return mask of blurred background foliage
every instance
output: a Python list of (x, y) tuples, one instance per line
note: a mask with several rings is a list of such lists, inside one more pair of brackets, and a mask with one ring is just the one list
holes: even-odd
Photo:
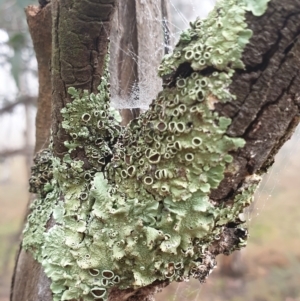
[(24, 73), (31, 72), (36, 76), (36, 68), (32, 68), (32, 58), (34, 57), (34, 53), (23, 9), (34, 2), (29, 0), (0, 0), (0, 26), (2, 33), (1, 46), (8, 46), (1, 50), (1, 64), (9, 63), (11, 68), (10, 71), (12, 76), (19, 91), (22, 90), (20, 79), (20, 77), (24, 76)]
[[(299, 179), (300, 162), (298, 154), (300, 150), (300, 130), (299, 127), (294, 136), (283, 148), (277, 156), (275, 164), (266, 176), (256, 196), (254, 204), (245, 214), (250, 234), (249, 242), (247, 248), (228, 257), (219, 257), (218, 267), (204, 285), (194, 280), (187, 283), (174, 283), (157, 296), (157, 301), (300, 301), (300, 208), (298, 204), (300, 196)], [(25, 18), (24, 8), (34, 2), (27, 0), (0, 0), (0, 214), (0, 301), (8, 301), (11, 277), (16, 253), (19, 245), (24, 216), (29, 198), (28, 189), (28, 179), (34, 144), (34, 124), (37, 89), (37, 68), (33, 49)], [(176, 29), (185, 27), (188, 18), (199, 12), (208, 11), (204, 3), (212, 5), (210, 0), (170, 0), (173, 13), (172, 20)]]
[(0, 162), (7, 165), (10, 158), (17, 154), (25, 155), (28, 171), (30, 165), (32, 150), (34, 143), (34, 129), (33, 122), (35, 113), (35, 109), (37, 90), (37, 69), (35, 56), (24, 13), (24, 8), (33, 2), (26, 0), (0, 0)]

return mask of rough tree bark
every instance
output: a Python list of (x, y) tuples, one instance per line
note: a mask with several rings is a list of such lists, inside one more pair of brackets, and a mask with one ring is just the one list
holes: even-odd
[[(230, 89), (233, 94), (237, 95), (237, 101), (227, 104), (217, 104), (216, 108), (220, 115), (230, 117), (233, 121), (226, 134), (232, 137), (243, 137), (247, 145), (242, 149), (233, 153), (235, 169), (226, 173), (225, 178), (219, 187), (211, 193), (211, 198), (217, 202), (222, 203), (227, 201), (243, 183), (246, 177), (255, 173), (264, 173), (272, 163), (274, 156), (283, 143), (289, 138), (299, 121), (300, 109), (300, 78), (299, 74), (300, 66), (300, 25), (299, 21), (300, 7), (300, 0), (287, 0), (283, 3), (279, 0), (272, 0), (269, 4), (268, 10), (263, 16), (258, 18), (247, 14), (247, 22), (254, 34), (244, 53), (243, 60), (246, 66), (245, 70), (237, 71)], [(54, 29), (53, 34), (58, 32), (57, 38), (53, 42), (53, 51), (58, 52), (52, 65), (54, 113), (53, 118), (54, 142), (54, 151), (57, 156), (62, 156), (66, 150), (63, 144), (65, 138), (64, 133), (57, 125), (61, 122), (60, 109), (71, 100), (65, 90), (70, 86), (87, 89), (91, 92), (95, 91), (100, 78), (107, 47), (107, 40), (110, 27), (110, 19), (113, 9), (116, 4), (113, 0), (107, 2), (107, 8), (95, 1), (78, 4), (70, 12), (68, 6), (73, 1), (65, 1), (53, 0), (52, 4)], [(31, 255), (21, 251), (18, 260), (13, 281), (11, 299), (13, 301), (21, 299), (35, 301), (39, 300), (52, 301), (48, 280), (37, 263), (32, 259)], [(137, 291), (129, 290), (122, 292), (116, 290), (111, 293), (110, 300), (136, 300), (141, 301), (150, 300), (157, 289), (169, 283), (165, 282), (150, 285)], [(224, 237), (220, 239), (220, 244), (210, 251), (217, 254), (224, 252), (221, 248)], [(138, 49), (137, 37), (134, 33), (132, 44), (137, 54), (141, 55)], [(78, 46), (70, 48), (68, 43), (74, 43)], [(137, 76), (136, 71), (130, 81), (134, 81)], [(83, 154), (75, 154), (84, 161)], [(39, 46), (35, 44), (37, 55)], [(79, 10), (81, 15), (85, 17), (78, 18)], [(50, 9), (48, 4), (43, 10)], [(126, 84), (119, 90), (124, 91)], [(73, 23), (67, 22), (73, 18)], [(71, 31), (76, 34), (70, 36)], [(128, 24), (123, 27), (132, 25)]]
[(51, 33), (52, 24), (51, 17), (51, 8), (49, 5), (42, 9), (36, 6), (29, 6), (26, 10), (27, 22), (34, 46), (38, 65), (39, 91), (37, 105), (36, 128), (36, 141), (35, 152), (36, 152), (48, 146), (47, 142), (50, 134), (51, 122), (51, 115), (48, 113), (51, 112), (51, 91), (52, 93), (50, 67), (51, 57), (51, 42), (52, 44)]
[(237, 97), (237, 102), (217, 106), (217, 110), (223, 115), (230, 117), (233, 121), (228, 130), (228, 135), (233, 137), (242, 136), (247, 142), (245, 148), (235, 153), (236, 170), (232, 173), (228, 174), (217, 190), (213, 192), (211, 197), (220, 202), (226, 201), (226, 197), (230, 195), (241, 183), (247, 175), (264, 173), (273, 164), (274, 156), (285, 141), (289, 139), (299, 121), (300, 92), (299, 88), (300, 80), (299, 71), (300, 61), (300, 24), (299, 20), (300, 8), (300, 0), (280, 2), (276, 0), (270, 2), (266, 13), (258, 19), (251, 14), (247, 15), (247, 22), (253, 31), (253, 36), (250, 43), (246, 47), (243, 57), (246, 69), (237, 71), (230, 89)]

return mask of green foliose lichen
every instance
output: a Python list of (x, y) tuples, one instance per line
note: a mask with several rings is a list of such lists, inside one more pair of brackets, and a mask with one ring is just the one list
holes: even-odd
[[(243, 68), (241, 54), (251, 35), (245, 23), (246, 1), (220, 1), (207, 19), (194, 22), (188, 30), (183, 33), (174, 53), (165, 57), (159, 69), (160, 74), (166, 81), (183, 64), (188, 67), (189, 73), (178, 76), (173, 84), (169, 84), (155, 99), (147, 112), (131, 122), (127, 128), (120, 128), (118, 113), (109, 107), (108, 72), (104, 74), (98, 94), (81, 93), (72, 88), (68, 91), (75, 99), (62, 110), (63, 127), (70, 138), (65, 144), (69, 151), (62, 160), (51, 156), (52, 177), (46, 185), (48, 190), (44, 196), (44, 188), (37, 190), (38, 198), (33, 205), (25, 231), (23, 246), (32, 251), (43, 266), (46, 274), (52, 281), (53, 300), (106, 300), (110, 289), (116, 286), (122, 289), (147, 285), (157, 280), (181, 281), (193, 276), (202, 280), (210, 271), (207, 262), (210, 258), (209, 247), (217, 240), (225, 225), (238, 220), (240, 214), (250, 201), (258, 181), (250, 178), (225, 205), (215, 204), (209, 197), (211, 191), (219, 186), (225, 172), (233, 167), (231, 152), (245, 145), (244, 139), (228, 137), (226, 131), (231, 122), (230, 118), (221, 117), (214, 110), (215, 103), (233, 101), (235, 97), (228, 90), (235, 68)], [(46, 225), (51, 215), (56, 225)], [(240, 241), (240, 247), (246, 242)], [(212, 260), (210, 268), (215, 264)]]
[(265, 12), (267, 8), (268, 2), (271, 0), (243, 0), (246, 6), (246, 8), (249, 12), (250, 10), (254, 16), (262, 16)]

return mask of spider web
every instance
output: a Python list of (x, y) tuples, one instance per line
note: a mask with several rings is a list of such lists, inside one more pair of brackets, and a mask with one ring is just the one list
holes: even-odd
[(279, 152), (275, 157), (275, 162), (268, 172), (264, 176), (261, 184), (255, 195), (253, 204), (245, 210), (245, 215), (247, 223), (247, 227), (250, 228), (255, 220), (259, 217), (260, 213), (264, 211), (268, 202), (276, 192), (276, 189), (279, 185), (282, 178), (283, 173), (287, 171), (289, 168), (292, 169), (291, 162), (291, 158), (295, 158), (295, 154), (299, 153), (300, 149), (300, 126), (298, 126), (295, 132), (290, 140), (286, 142)]
[[(116, 48), (122, 52), (123, 59), (129, 57), (134, 60), (136, 64), (132, 68), (131, 72), (137, 72), (132, 69), (137, 67), (139, 81), (132, 84), (124, 91), (120, 91), (119, 86), (124, 86), (124, 83), (115, 83), (111, 85), (111, 100), (112, 106), (118, 109), (130, 109), (139, 108), (145, 111), (152, 100), (161, 89), (161, 81), (157, 74), (157, 68), (164, 54), (172, 52), (174, 46), (178, 40), (180, 33), (188, 27), (190, 22), (198, 17), (202, 18), (206, 16), (210, 10), (214, 7), (215, 0), (166, 0), (166, 5), (169, 9), (170, 15), (168, 19), (156, 16), (162, 16), (161, 6), (160, 1), (141, 0), (141, 5), (142, 9), (147, 12), (143, 17), (142, 21), (151, 27), (149, 30), (147, 40), (139, 40), (139, 43), (144, 43), (141, 48), (146, 49), (148, 41), (157, 41), (154, 46), (155, 52), (151, 52), (143, 53), (138, 56), (129, 49), (121, 49), (114, 41), (114, 39), (111, 40), (111, 48)], [(156, 29), (163, 27), (165, 38), (164, 40), (158, 41)]]

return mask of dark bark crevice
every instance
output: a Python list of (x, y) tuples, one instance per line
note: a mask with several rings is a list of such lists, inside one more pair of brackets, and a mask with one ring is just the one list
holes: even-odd
[(296, 126), (300, 114), (299, 103), (299, 92), (300, 80), (299, 76), (300, 64), (300, 44), (298, 39), (300, 32), (300, 24), (297, 20), (300, 12), (300, 1), (288, 1), (283, 4), (277, 0), (273, 0), (265, 15), (261, 16), (259, 21), (253, 16), (248, 13), (247, 20), (254, 34), (243, 55), (243, 60), (246, 66), (245, 70), (237, 71), (230, 88), (231, 92), (237, 96), (237, 100), (229, 103), (215, 105), (219, 114), (232, 118), (232, 123), (228, 130), (227, 135), (234, 137), (244, 137), (247, 146), (233, 154), (234, 160), (235, 174), (227, 172), (225, 178), (218, 189), (214, 190), (211, 196), (214, 200), (221, 202), (227, 199), (231, 195), (231, 191), (236, 189), (244, 180), (246, 176), (256, 173), (261, 174), (272, 164), (274, 156), (283, 143), (288, 139)]

